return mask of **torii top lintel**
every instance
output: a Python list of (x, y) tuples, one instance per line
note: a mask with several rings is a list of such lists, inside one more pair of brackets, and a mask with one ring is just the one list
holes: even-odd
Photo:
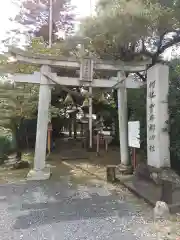
[[(70, 58), (66, 57), (54, 56), (39, 54), (30, 53), (26, 51), (24, 51), (20, 49), (15, 48), (10, 48), (9, 53), (19, 62), (27, 63), (37, 65), (48, 65), (54, 67), (60, 67), (72, 69), (80, 69), (80, 66), (82, 59), (73, 57)], [(118, 72), (116, 71), (136, 72), (140, 72), (146, 70), (148, 65), (151, 64), (151, 60), (146, 60), (138, 62), (131, 62), (127, 63), (120, 61), (104, 61), (97, 59), (93, 59), (94, 63), (94, 71), (98, 70), (103, 71), (113, 71)]]

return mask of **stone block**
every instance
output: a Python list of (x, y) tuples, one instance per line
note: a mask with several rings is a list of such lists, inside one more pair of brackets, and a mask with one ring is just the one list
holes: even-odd
[(115, 182), (116, 180), (116, 165), (108, 165), (106, 170), (107, 172), (106, 171), (107, 175), (107, 182)]
[(169, 208), (167, 204), (167, 203), (161, 201), (157, 201), (155, 206), (154, 209), (154, 218), (155, 220), (160, 219), (168, 219), (170, 215)]

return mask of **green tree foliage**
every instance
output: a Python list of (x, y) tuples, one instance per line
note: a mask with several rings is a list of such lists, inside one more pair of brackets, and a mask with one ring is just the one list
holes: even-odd
[[(180, 41), (180, 17), (179, 13), (180, 7), (180, 0), (173, 1), (163, 0), (99, 0), (96, 9), (96, 13), (93, 17), (89, 17), (85, 19), (81, 26), (80, 33), (85, 39), (86, 48), (97, 56), (103, 59), (113, 60), (134, 61), (148, 58), (152, 58), (152, 65), (162, 60), (164, 52), (172, 46), (177, 47)], [(133, 90), (129, 89), (128, 92), (128, 106), (131, 111), (130, 116), (132, 120), (140, 120), (141, 124), (141, 133), (142, 147), (146, 153), (146, 89)], [(143, 74), (137, 73), (140, 78), (144, 81), (146, 81), (146, 73)], [(177, 91), (175, 86), (171, 91)], [(180, 83), (172, 83), (176, 85)]]
[(9, 137), (8, 139), (8, 136), (0, 136), (0, 164), (4, 162), (4, 158), (5, 159), (7, 154), (11, 152), (10, 151), (14, 148), (12, 148), (12, 141)]
[(4, 162), (4, 159), (8, 156), (6, 155), (12, 151), (14, 147), (12, 139), (12, 135), (10, 129), (7, 129), (3, 127), (0, 127), (0, 164)]
[(14, 142), (15, 140), (15, 147), (18, 153), (19, 152), (21, 151), (21, 140), (20, 131), (24, 120), (34, 118), (36, 115), (38, 99), (38, 86), (37, 86), (30, 84), (16, 84), (16, 86), (15, 86), (10, 82), (6, 79), (1, 79), (0, 94), (0, 123), (1, 127), (6, 127), (4, 128), (9, 129), (12, 131)]
[(97, 5), (95, 16), (87, 18), (82, 24), (81, 29), (81, 34), (87, 39), (89, 39), (89, 48), (99, 56), (104, 59), (120, 59), (125, 61), (129, 61), (148, 57), (152, 58), (154, 64), (168, 48), (180, 42), (180, 34), (179, 30), (180, 24), (180, 17), (179, 13), (180, 7), (180, 1), (154, 0), (100, 0)]
[(170, 72), (170, 82), (169, 97), (168, 102), (169, 100), (169, 110), (170, 118), (169, 127), (170, 141), (170, 145), (171, 161), (172, 167), (180, 173), (180, 141), (179, 137), (180, 131), (180, 85), (180, 64), (179, 60), (175, 60), (171, 63)]
[[(77, 56), (78, 52), (78, 47), (73, 47), (66, 43), (66, 41), (62, 39), (57, 41), (53, 44), (51, 48), (47, 48), (47, 44), (46, 43), (43, 39), (43, 37), (35, 37), (33, 38), (32, 38), (30, 43), (28, 47), (27, 45), (25, 52), (26, 51), (30, 53), (38, 55), (39, 54), (46, 56), (63, 56), (68, 57), (73, 56)], [(4, 53), (0, 55), (0, 72), (3, 76), (4, 73), (19, 73), (30, 74), (35, 72), (36, 71), (40, 71), (40, 69), (39, 65), (34, 65), (26, 63), (17, 62), (13, 62), (9, 61), (8, 57)], [(9, 45), (9, 49), (13, 48)]]

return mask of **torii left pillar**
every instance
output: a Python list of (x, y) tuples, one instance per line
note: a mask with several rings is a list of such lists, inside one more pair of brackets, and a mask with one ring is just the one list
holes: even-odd
[(118, 76), (119, 86), (117, 90), (118, 98), (118, 107), (119, 127), (119, 131), (120, 147), (120, 151), (121, 163), (118, 168), (118, 170), (124, 174), (128, 174), (132, 173), (132, 168), (129, 157), (128, 146), (128, 117), (127, 98), (126, 79), (124, 72), (118, 72)]
[(33, 169), (28, 173), (27, 179), (30, 180), (44, 180), (49, 179), (51, 174), (50, 169), (51, 168), (46, 167), (46, 162), (45, 164), (46, 156), (47, 136), (48, 121), (48, 117), (49, 107), (51, 99), (51, 87), (48, 80), (44, 75), (44, 74), (48, 74), (51, 70), (49, 66), (43, 65), (41, 68), (41, 76), (39, 93), (38, 114), (37, 122), (36, 141), (34, 163)]

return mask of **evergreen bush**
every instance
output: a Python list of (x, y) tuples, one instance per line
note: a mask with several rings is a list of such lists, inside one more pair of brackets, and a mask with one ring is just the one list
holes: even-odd
[(11, 152), (13, 147), (12, 144), (12, 139), (8, 136), (0, 136), (0, 159), (3, 160), (4, 160), (4, 159), (6, 156), (7, 155)]
[(171, 165), (173, 169), (180, 173), (180, 70), (180, 65), (176, 62), (172, 62), (171, 66), (170, 67), (170, 83), (169, 94), (168, 98), (170, 119), (169, 124), (170, 144), (170, 145)]

